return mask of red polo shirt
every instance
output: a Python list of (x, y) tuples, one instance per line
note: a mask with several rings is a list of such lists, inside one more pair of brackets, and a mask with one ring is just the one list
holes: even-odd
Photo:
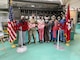
[(23, 22), (18, 23), (18, 27), (19, 31), (21, 26), (22, 27), (22, 31), (24, 31), (28, 30), (28, 22), (25, 21)]

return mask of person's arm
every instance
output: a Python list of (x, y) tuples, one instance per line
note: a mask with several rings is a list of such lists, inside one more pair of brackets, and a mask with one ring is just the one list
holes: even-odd
[(21, 31), (20, 26), (21, 28), (21, 22), (19, 22), (17, 26), (19, 31), (20, 29)]

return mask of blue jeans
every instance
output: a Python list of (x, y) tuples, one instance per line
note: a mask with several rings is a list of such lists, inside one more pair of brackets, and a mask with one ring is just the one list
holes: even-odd
[(53, 35), (53, 31), (51, 31), (50, 34), (51, 40), (54, 40)]
[(56, 35), (57, 35), (55, 39), (53, 36), (54, 32), (52, 30), (51, 32), (51, 40), (57, 40), (58, 35), (58, 31), (56, 31)]
[(59, 30), (59, 35), (60, 41), (65, 41), (64, 36), (64, 30)]

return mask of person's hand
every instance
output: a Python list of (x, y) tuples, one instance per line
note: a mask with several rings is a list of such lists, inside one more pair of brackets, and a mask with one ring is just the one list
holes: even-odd
[(35, 24), (35, 26), (38, 26), (38, 24)]
[(59, 29), (60, 30), (61, 30), (60, 26)]
[(30, 30), (29, 28), (28, 31)]
[(65, 24), (68, 25), (68, 22)]
[(51, 23), (52, 23), (52, 20), (48, 21)]

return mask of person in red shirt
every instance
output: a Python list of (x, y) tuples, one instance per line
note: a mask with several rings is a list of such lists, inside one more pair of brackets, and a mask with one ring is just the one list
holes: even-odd
[(54, 21), (54, 26), (52, 28), (54, 41), (54, 43), (55, 45), (57, 41), (57, 37), (59, 28), (59, 23), (55, 16), (54, 15), (55, 20)]
[(21, 16), (21, 19), (18, 24), (19, 36), (19, 45), (21, 48), (24, 44), (25, 45), (26, 36), (26, 32), (28, 29), (28, 23), (29, 22), (25, 21), (25, 17), (23, 16)]

